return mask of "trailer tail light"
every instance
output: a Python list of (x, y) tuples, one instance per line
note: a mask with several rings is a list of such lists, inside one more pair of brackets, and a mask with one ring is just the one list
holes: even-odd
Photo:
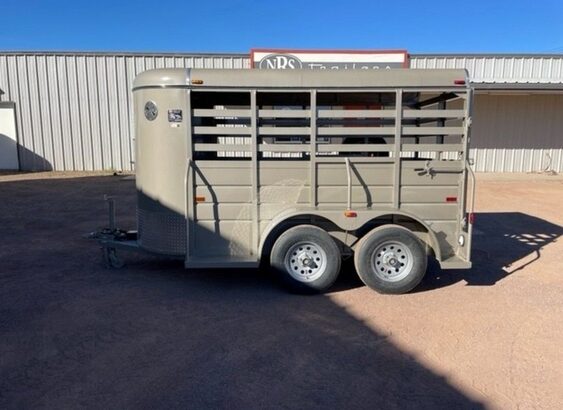
[(348, 218), (353, 218), (357, 217), (357, 211), (347, 210), (344, 212), (344, 216)]
[(195, 201), (199, 203), (200, 202), (205, 202), (206, 199), (205, 196), (196, 196), (195, 199)]
[(456, 79), (455, 81), (454, 79), (454, 84), (457, 85), (465, 85), (466, 83), (465, 79)]
[(204, 83), (204, 81), (200, 79), (192, 79), (191, 82), (191, 84), (198, 85), (200, 85)]
[(447, 196), (446, 198), (446, 202), (450, 203), (454, 203), (457, 202), (457, 196)]
[(469, 213), (469, 215), (468, 219), (470, 224), (474, 224), (475, 218), (475, 214), (473, 213)]

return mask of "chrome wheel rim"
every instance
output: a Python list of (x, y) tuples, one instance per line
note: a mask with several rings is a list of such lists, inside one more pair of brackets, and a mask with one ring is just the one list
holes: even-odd
[(414, 260), (411, 250), (403, 243), (395, 241), (386, 241), (378, 246), (375, 250), (372, 256), (372, 267), (377, 277), (385, 281), (392, 282), (400, 281), (409, 275), (413, 268)]
[(285, 267), (290, 276), (301, 282), (310, 282), (315, 280), (322, 276), (326, 270), (327, 266), (327, 255), (323, 248), (317, 244), (307, 241), (302, 241), (295, 244), (288, 249), (285, 258)]

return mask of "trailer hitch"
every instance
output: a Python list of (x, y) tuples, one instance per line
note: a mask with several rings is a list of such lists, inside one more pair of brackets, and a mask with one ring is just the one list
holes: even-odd
[(109, 239), (122, 240), (127, 239), (128, 234), (127, 231), (121, 230), (116, 227), (116, 216), (115, 197), (104, 194), (103, 198), (108, 205), (108, 226), (98, 231), (92, 232), (88, 234), (88, 238), (93, 239), (100, 240)]
[(116, 227), (116, 214), (115, 197), (104, 194), (104, 200), (108, 205), (108, 226), (100, 230), (89, 233), (86, 238), (97, 240), (100, 245), (103, 253), (103, 261), (106, 267), (111, 268), (120, 268), (124, 266), (124, 261), (117, 254), (117, 249), (133, 251), (139, 251), (139, 247), (137, 241), (137, 231), (127, 231)]
[(115, 218), (115, 198), (106, 194), (104, 194), (104, 200), (107, 202), (108, 206), (108, 220), (109, 224), (108, 226), (110, 231), (114, 231), (116, 229)]

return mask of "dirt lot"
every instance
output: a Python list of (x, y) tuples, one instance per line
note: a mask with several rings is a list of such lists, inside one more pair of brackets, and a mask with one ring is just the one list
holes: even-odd
[(82, 236), (105, 223), (104, 193), (118, 195), (120, 226), (134, 228), (134, 188), (132, 178), (83, 174), (79, 175), (52, 174), (0, 175), (0, 408), (350, 408), (561, 408), (563, 401), (563, 310), (563, 178), (556, 176), (480, 176), (478, 190), (478, 209), (473, 270), (442, 272), (432, 265), (422, 286), (406, 296), (383, 296), (363, 287), (348, 267), (332, 293), (309, 297), (288, 294), (277, 288), (263, 271), (184, 271), (181, 263), (131, 255), (122, 271), (102, 268), (100, 249)]

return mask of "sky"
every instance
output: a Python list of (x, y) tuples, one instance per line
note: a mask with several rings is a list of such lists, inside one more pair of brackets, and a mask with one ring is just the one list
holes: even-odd
[(234, 52), (247, 53), (252, 48), (340, 49), (405, 49), (411, 53), (563, 53), (563, 0), (527, 1), (430, 1), (377, 0), (367, 1), (341, 0), (337, 1), (297, 0), (260, 1), (232, 0), (167, 1), (161, 0), (93, 0), (89, 1), (69, 0), (0, 0), (0, 51), (119, 51), (142, 52)]

